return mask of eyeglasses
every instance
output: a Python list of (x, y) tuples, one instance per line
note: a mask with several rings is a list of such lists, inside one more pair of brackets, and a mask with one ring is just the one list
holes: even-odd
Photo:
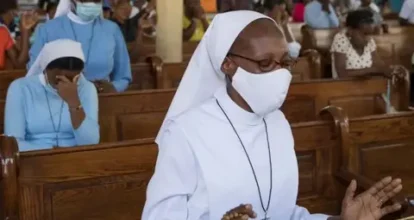
[(260, 70), (265, 72), (269, 72), (279, 67), (280, 68), (284, 68), (289, 70), (293, 69), (292, 68), (297, 62), (295, 59), (291, 58), (288, 56), (286, 56), (290, 58), (282, 58), (282, 60), (280, 61), (278, 61), (271, 59), (257, 60), (247, 57), (233, 53), (228, 53), (228, 56), (232, 56), (241, 58), (249, 61), (256, 64), (260, 69)]

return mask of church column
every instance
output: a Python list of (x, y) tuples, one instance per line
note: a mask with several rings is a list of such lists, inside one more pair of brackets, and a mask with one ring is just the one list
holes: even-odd
[(183, 22), (182, 18), (183, 14), (183, 0), (157, 0), (157, 17), (158, 15), (156, 42), (156, 51), (157, 55), (161, 57), (165, 63), (173, 63), (182, 62), (182, 42)]

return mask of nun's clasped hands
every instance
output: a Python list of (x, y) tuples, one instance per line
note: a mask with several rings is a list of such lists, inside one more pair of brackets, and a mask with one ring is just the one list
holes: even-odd
[(256, 214), (253, 210), (253, 209), (252, 205), (248, 204), (247, 205), (243, 204), (241, 204), (241, 205), (229, 211), (223, 216), (222, 220), (245, 220), (252, 219), (256, 218), (257, 215)]

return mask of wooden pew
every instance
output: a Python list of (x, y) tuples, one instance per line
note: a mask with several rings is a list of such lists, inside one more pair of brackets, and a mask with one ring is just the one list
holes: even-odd
[[(157, 148), (151, 139), (104, 144), (93, 146), (77, 147), (19, 153), (14, 139), (2, 137), (4, 141), (0, 147), (0, 157), (9, 163), (3, 163), (2, 170), (6, 175), (1, 176), (2, 189), (7, 190), (7, 197), (1, 197), (3, 217), (19, 217), (20, 220), (46, 220), (57, 219), (61, 220), (84, 219), (114, 219), (133, 220), (140, 219), (141, 212), (145, 201), (145, 189), (153, 171), (157, 154)], [(296, 146), (296, 150), (299, 166), (300, 183), (298, 204), (308, 207), (311, 212), (321, 212), (331, 214), (338, 214), (342, 195), (337, 195), (339, 186), (335, 183), (333, 174), (335, 161), (334, 152), (337, 141), (331, 122), (312, 122), (292, 125)]]
[[(282, 109), (290, 123), (312, 121), (317, 120), (319, 110), (328, 105), (336, 105), (345, 109), (351, 117), (357, 117), (385, 113), (385, 106), (381, 94), (387, 92), (387, 81), (380, 78), (374, 78), (363, 80), (324, 80), (294, 83), (290, 87), (286, 101)], [(103, 142), (118, 141), (154, 137), (158, 131), (175, 93), (174, 89), (166, 90), (140, 91), (133, 91), (121, 94), (104, 94), (100, 96), (100, 113), (101, 139)], [(408, 109), (408, 98), (400, 98), (407, 97), (408, 90), (397, 87), (393, 97), (396, 109), (402, 111)]]
[[(293, 66), (292, 73), (293, 77), (292, 81), (294, 82), (307, 81), (313, 79), (318, 79), (322, 78), (321, 71), (321, 58), (319, 54), (316, 50), (307, 50), (302, 53), (302, 56), (298, 58), (297, 63)], [(187, 62), (183, 62), (181, 63), (169, 63), (171, 64), (163, 63), (157, 63), (160, 65), (154, 68), (157, 70), (156, 76), (157, 82), (156, 89), (164, 89), (177, 88), (189, 63)]]
[[(154, 44), (146, 44), (138, 48), (133, 44), (129, 44), (128, 46), (130, 54), (130, 59), (133, 61), (142, 62), (146, 60), (148, 56), (156, 56), (156, 45)], [(183, 56), (183, 60), (184, 62), (189, 61), (191, 57), (198, 45), (198, 42), (184, 42), (183, 45), (183, 52), (182, 50)], [(139, 51), (135, 51), (133, 50), (138, 50), (139, 48)]]
[[(136, 64), (131, 64), (132, 77), (132, 81), (129, 87), (130, 90), (134, 90), (151, 89), (155, 88), (157, 83), (156, 80), (156, 69), (162, 61), (159, 57), (153, 56), (155, 57), (147, 57), (146, 61)], [(26, 75), (26, 70), (6, 70), (4, 71), (0, 71), (0, 98), (3, 99), (7, 93), (7, 89), (11, 82)]]
[[(145, 199), (145, 192), (147, 184), (152, 174), (156, 160), (157, 148), (152, 139), (138, 140), (81, 147), (65, 148), (27, 152), (19, 152), (15, 139), (2, 136), (0, 140), (0, 155), (2, 171), (0, 177), (0, 215), (1, 219), (39, 220), (106, 219), (110, 220), (114, 219), (135, 220), (140, 218)], [(345, 178), (340, 178), (338, 172), (342, 156), (340, 149), (341, 141), (340, 122), (320, 121), (292, 124), (292, 130), (295, 141), (295, 151), (297, 156), (299, 171), (299, 187), (298, 204), (307, 207), (311, 212), (324, 213), (335, 215), (339, 214), (344, 190), (346, 186), (341, 183)], [(336, 119), (342, 113), (329, 108), (320, 113), (326, 117), (330, 117), (329, 113)], [(406, 213), (398, 213), (399, 218)]]
[[(338, 134), (340, 134), (341, 164), (340, 171), (338, 176), (348, 182), (355, 177), (366, 187), (372, 183), (386, 176), (398, 177), (402, 178), (404, 187), (403, 191), (403, 195), (398, 198), (404, 205), (405, 210), (409, 207), (411, 209), (414, 203), (414, 173), (413, 169), (414, 163), (411, 158), (414, 156), (414, 112), (403, 112), (399, 113), (386, 115), (377, 115), (351, 119), (344, 113), (333, 116), (334, 120), (338, 125)], [(405, 211), (405, 217), (414, 215), (414, 210)]]
[(68, 148), (19, 153), (13, 138), (12, 139), (4, 141), (0, 150), (3, 163), (1, 180), (3, 192), (1, 200), (2, 204), (0, 211), (3, 215), (1, 219), (38, 220), (53, 220), (94, 219), (111, 220), (115, 219), (134, 220), (139, 219), (145, 202), (146, 186), (153, 173), (158, 149), (152, 140), (139, 140), (127, 142), (106, 144), (92, 146)]
[[(147, 57), (145, 61), (140, 63), (131, 65), (132, 76), (133, 80), (129, 86), (129, 90), (160, 89), (173, 88), (177, 87), (187, 67), (188, 62), (165, 64), (162, 59), (156, 56), (151, 57)], [(303, 57), (299, 58), (297, 63), (292, 70), (293, 78), (294, 82), (321, 78), (320, 71), (320, 56), (315, 50), (308, 50), (303, 53)], [(10, 71), (0, 71), (0, 98), (6, 96), (8, 85), (15, 79), (25, 76), (25, 70), (14, 70)]]

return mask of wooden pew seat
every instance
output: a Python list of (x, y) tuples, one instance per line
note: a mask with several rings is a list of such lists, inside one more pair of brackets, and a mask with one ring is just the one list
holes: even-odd
[[(8, 190), (8, 197), (1, 197), (2, 204), (0, 208), (3, 212), (3, 217), (14, 217), (19, 214), (19, 220), (53, 220), (94, 219), (111, 220), (115, 219), (132, 220), (140, 219), (145, 200), (145, 192), (147, 184), (152, 174), (156, 160), (157, 148), (152, 139), (103, 144), (94, 146), (66, 148), (18, 153), (17, 145), (13, 138), (0, 137), (3, 142), (0, 146), (0, 156), (3, 161), (13, 161), (13, 163), (3, 163), (2, 170), (9, 175), (0, 176), (2, 190)], [(293, 125), (292, 129), (296, 144), (295, 149), (298, 156), (300, 182), (298, 204), (308, 207), (311, 212), (321, 212), (331, 214), (338, 214), (340, 205), (337, 194), (339, 191), (332, 173), (335, 160), (333, 150), (337, 149), (337, 140), (334, 134), (333, 124), (329, 122), (313, 122)]]
[[(344, 108), (351, 117), (356, 117), (379, 114), (385, 113), (385, 106), (381, 95), (387, 91), (387, 81), (381, 78), (374, 78), (362, 80), (353, 79), (341, 80), (323, 80), (294, 83), (290, 87), (287, 98), (282, 108), (282, 110), (290, 123), (313, 121), (318, 119), (318, 114), (319, 110), (328, 105), (335, 105)], [(113, 141), (117, 141), (155, 137), (159, 129), (175, 93), (174, 88), (169, 90), (137, 91), (133, 91), (121, 94), (104, 94), (100, 96), (100, 114), (101, 140), (104, 142)], [(408, 110), (408, 100), (404, 105), (396, 104), (397, 109), (402, 110)], [(404, 97), (404, 91), (400, 91), (395, 98)]]
[[(366, 181), (374, 182), (386, 176), (400, 177), (403, 181), (403, 196), (399, 198), (399, 202), (410, 203), (406, 206), (413, 206), (414, 202), (414, 162), (412, 159), (414, 155), (414, 112), (402, 112), (388, 115), (379, 115), (350, 119), (345, 114), (340, 117), (334, 116), (335, 120), (338, 124), (338, 131), (341, 135), (341, 146), (342, 162), (341, 171), (350, 175), (358, 176)], [(414, 210), (409, 210), (411, 211), (405, 214), (410, 216), (414, 215)]]
[[(315, 50), (307, 50), (302, 52), (302, 56), (298, 58), (297, 63), (293, 67), (291, 72), (292, 74), (292, 81), (295, 82), (308, 81), (314, 79), (322, 79), (321, 70), (321, 57), (319, 53)], [(181, 63), (156, 63), (159, 65), (155, 67), (156, 73), (157, 89), (164, 89), (177, 88), (183, 76), (188, 65), (188, 62), (183, 62)]]

